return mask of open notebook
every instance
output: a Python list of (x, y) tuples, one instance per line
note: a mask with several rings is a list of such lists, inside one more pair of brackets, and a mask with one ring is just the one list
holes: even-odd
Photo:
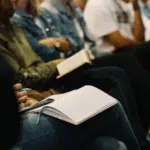
[(86, 64), (92, 65), (90, 64), (92, 64), (89, 54), (88, 50), (82, 50), (80, 51), (74, 55), (70, 57), (61, 63), (57, 65), (57, 69), (59, 73), (59, 76), (56, 78), (60, 78), (69, 73), (85, 65)]
[(59, 119), (75, 125), (78, 125), (93, 117), (98, 114), (115, 105), (118, 101), (114, 98), (110, 96), (102, 91), (92, 86), (85, 86), (81, 88), (77, 90), (76, 90), (63, 94), (51, 96), (49, 98), (55, 99), (53, 100), (55, 101), (51, 103), (36, 109), (32, 110), (32, 112), (40, 112), (42, 108), (42, 112), (45, 114)]

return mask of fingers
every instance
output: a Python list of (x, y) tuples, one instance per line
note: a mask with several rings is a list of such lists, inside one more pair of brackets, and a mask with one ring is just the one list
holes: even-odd
[(22, 98), (20, 97), (27, 96), (28, 95), (27, 91), (23, 91), (23, 92), (16, 91), (15, 94), (17, 98)]
[(28, 97), (27, 96), (23, 96), (17, 99), (17, 100), (19, 104), (24, 103), (26, 103), (28, 99)]
[(33, 105), (37, 103), (37, 101), (32, 99), (28, 99), (25, 104), (25, 106), (29, 106)]
[(24, 108), (25, 107), (26, 107), (24, 103), (21, 103), (19, 106), (20, 110)]
[(33, 99), (27, 99), (24, 103), (22, 100), (22, 104), (21, 102), (19, 106), (20, 108), (21, 109), (22, 109), (26, 107), (31, 106), (37, 103), (39, 101), (37, 101)]
[(23, 87), (21, 83), (17, 83), (19, 84), (15, 84), (13, 87), (15, 91), (17, 91), (21, 89)]

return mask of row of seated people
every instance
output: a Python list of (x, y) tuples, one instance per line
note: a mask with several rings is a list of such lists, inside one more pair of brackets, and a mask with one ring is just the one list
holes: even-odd
[[(60, 136), (65, 139), (63, 140), (67, 142), (71, 147), (70, 142), (73, 144), (73, 138), (76, 145), (80, 141), (77, 141), (81, 135), (79, 132), (79, 137), (74, 137), (75, 133), (74, 132), (80, 131), (89, 133), (92, 128), (92, 124), (96, 127), (93, 123), (96, 121), (89, 121), (92, 122), (88, 125), (85, 125), (79, 129), (74, 129), (74, 127), (70, 125), (65, 124), (60, 121), (47, 117), (42, 116), (41, 123), (37, 126), (37, 118), (36, 114), (30, 114), (22, 116), (18, 113), (18, 107), (16, 97), (17, 97), (19, 101), (25, 99), (26, 93), (20, 92), (18, 95), (18, 89), (22, 88), (22, 84), (17, 84), (13, 86), (14, 82), (14, 73), (13, 71), (1, 57), (0, 62), (0, 69), (2, 70), (0, 76), (0, 82), (1, 96), (0, 94), (2, 108), (0, 110), (1, 118), (0, 131), (2, 139), (0, 145), (1, 149), (6, 150), (10, 150), (13, 145), (14, 145), (19, 138), (20, 141), (20, 131), (23, 131), (23, 138), (21, 147), (14, 148), (15, 150), (26, 149), (35, 149), (44, 150), (53, 149), (55, 150), (68, 149), (67, 146), (63, 148), (63, 144), (59, 147), (60, 141)], [(112, 138), (104, 137), (99, 137), (96, 139), (91, 141), (88, 149), (93, 150), (114, 150), (112, 149), (119, 150), (126, 150), (126, 146), (121, 142)], [(135, 138), (127, 118), (124, 113), (120, 104), (105, 114), (104, 117), (110, 117), (114, 118), (109, 122), (105, 121), (104, 125), (112, 123), (117, 130), (114, 123), (119, 123), (120, 121), (118, 114), (121, 115), (121, 118), (125, 118), (120, 123), (124, 125), (129, 129), (126, 130), (130, 132), (128, 137), (133, 136), (131, 140)], [(54, 130), (66, 132), (64, 134), (62, 133), (56, 134)], [(28, 103), (33, 103), (33, 99), (29, 98), (28, 99)], [(101, 119), (98, 122), (104, 121), (102, 116), (97, 118)], [(88, 127), (86, 131), (84, 131), (84, 127), (87, 127)], [(93, 131), (89, 134), (92, 134), (97, 130)], [(123, 133), (123, 127), (120, 131)], [(72, 132), (68, 134), (69, 130)], [(20, 122), (20, 118), (22, 121), (24, 122)], [(69, 137), (71, 139), (69, 142)], [(100, 128), (98, 124), (98, 128)], [(16, 92), (16, 96), (15, 95)]]
[[(130, 43), (135, 43), (130, 45), (124, 45), (118, 48), (115, 44), (117, 50), (111, 53), (103, 54), (97, 57), (96, 54), (93, 58), (93, 66), (85, 70), (81, 77), (77, 77), (78, 81), (70, 79), (58, 80), (55, 79), (58, 73), (56, 66), (58, 64), (65, 58), (75, 53), (79, 50), (85, 48), (87, 43), (89, 48), (98, 50), (93, 41), (89, 38), (85, 29), (86, 25), (81, 14), (81, 11), (71, 3), (73, 1), (51, 1), (51, 5), (49, 6), (50, 1), (26, 0), (1, 0), (0, 5), (0, 55), (8, 63), (15, 74), (15, 82), (21, 82), (25, 86), (41, 92), (51, 89), (55, 89), (56, 93), (65, 92), (78, 88), (87, 84), (95, 86), (103, 90), (119, 100), (123, 107), (123, 109), (119, 104), (102, 114), (97, 116), (86, 123), (76, 128), (53, 118), (42, 115), (40, 125), (36, 124), (38, 115), (29, 113), (22, 116), (23, 120), (22, 121), (23, 127), (21, 131), (22, 134), (16, 146), (26, 150), (34, 149), (39, 150), (47, 150), (51, 148), (55, 150), (80, 149), (92, 149), (96, 148), (100, 150), (103, 148), (95, 145), (95, 141), (98, 144), (100, 136), (109, 136), (123, 142), (129, 150), (138, 149), (146, 150), (150, 148), (150, 144), (146, 139), (147, 131), (148, 133), (150, 111), (149, 106), (149, 91), (150, 87), (149, 70), (149, 42), (140, 45), (141, 35), (143, 26), (139, 29), (135, 31), (138, 41), (126, 40)], [(22, 85), (13, 88), (15, 88), (19, 103), (21, 107), (36, 103), (36, 100), (29, 99), (24, 92), (18, 92)], [(133, 5), (137, 15), (135, 18), (139, 21), (137, 24), (140, 26), (140, 17), (137, 0), (134, 0)], [(98, 23), (100, 29), (101, 20)], [(42, 7), (39, 6), (42, 1)], [(42, 8), (46, 5), (46, 9)], [(61, 53), (65, 53), (62, 57)], [(94, 50), (92, 54), (94, 56)], [(7, 147), (9, 145), (3, 145)]]

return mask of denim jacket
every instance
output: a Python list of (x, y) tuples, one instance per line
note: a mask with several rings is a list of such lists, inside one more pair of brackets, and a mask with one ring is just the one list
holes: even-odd
[[(58, 12), (57, 15), (58, 17), (59, 15), (61, 25), (61, 29), (62, 35), (66, 37), (71, 38), (74, 43), (76, 43), (76, 49), (79, 50), (83, 48), (84, 48), (84, 46), (86, 42), (91, 43), (91, 45), (93, 45), (96, 43), (90, 39), (87, 32), (86, 25), (85, 21), (84, 20), (83, 15), (80, 9), (77, 7), (71, 4), (69, 5), (71, 12), (69, 13), (68, 14), (67, 10), (62, 8), (63, 9), (56, 8)], [(80, 27), (83, 33), (83, 39), (79, 36), (79, 32), (75, 24), (74, 20), (76, 20)]]
[(42, 39), (46, 38), (46, 36), (43, 32), (35, 23), (33, 17), (29, 15), (22, 10), (21, 9), (17, 9), (12, 19), (11, 20), (17, 24), (23, 30), (26, 37), (32, 48), (43, 60), (47, 62), (48, 61), (60, 58), (60, 55), (58, 51), (54, 48), (48, 48), (48, 47), (44, 45), (39, 43), (38, 41)]
[[(56, 13), (51, 12), (43, 8), (37, 19), (40, 21), (36, 24), (39, 26), (41, 26), (41, 29), (42, 27), (44, 31), (46, 35), (46, 36), (51, 37), (61, 37), (69, 41), (71, 49), (73, 52), (73, 53), (77, 51), (78, 47), (78, 44), (74, 39), (69, 33), (73, 32), (72, 31), (68, 25), (70, 25), (67, 18), (63, 18), (62, 16)], [(67, 31), (68, 30), (70, 31)]]
[(75, 6), (70, 4), (70, 9), (71, 7), (73, 17), (76, 18), (82, 29), (84, 36), (85, 43), (86, 42), (90, 42), (94, 43), (95, 42), (91, 40), (87, 32), (87, 29), (86, 24), (84, 20), (83, 14), (80, 8), (79, 8)]
[(84, 46), (84, 40), (80, 38), (78, 31), (75, 25), (74, 19), (75, 19), (73, 15), (68, 13), (66, 10), (62, 10), (64, 11), (60, 10), (60, 12), (58, 9), (59, 14), (58, 12), (58, 16), (60, 16), (62, 27), (62, 34), (67, 37), (72, 39), (76, 45), (76, 47), (77, 45), (76, 50), (79, 50), (83, 48)]

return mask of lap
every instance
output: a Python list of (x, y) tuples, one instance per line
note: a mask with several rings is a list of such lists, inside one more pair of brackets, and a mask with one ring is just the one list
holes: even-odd
[[(52, 118), (48, 116), (42, 115), (40, 119), (40, 123), (38, 125), (37, 122), (38, 118), (38, 114), (27, 114), (23, 116), (22, 124), (23, 124), (22, 134), (21, 139), (18, 145), (20, 145), (23, 150), (49, 150), (49, 148), (53, 149), (54, 150), (63, 150), (63, 148), (66, 150), (71, 148), (72, 149), (83, 149), (80, 147), (87, 145), (88, 142), (93, 142), (93, 140), (100, 136), (111, 136), (119, 139), (119, 135), (123, 134), (123, 129), (119, 131), (117, 131), (120, 123), (119, 124), (120, 119), (119, 118), (124, 116), (124, 113), (120, 105), (117, 105), (100, 114), (86, 122), (78, 126), (75, 126), (56, 119)], [(128, 123), (126, 122), (124, 121), (124, 123)], [(113, 128), (115, 127), (116, 129)], [(118, 133), (115, 132), (120, 132)]]
[(125, 144), (120, 141), (117, 140), (109, 137), (100, 137), (96, 139), (93, 143), (90, 149), (91, 150), (127, 150), (127, 149), (125, 145)]

